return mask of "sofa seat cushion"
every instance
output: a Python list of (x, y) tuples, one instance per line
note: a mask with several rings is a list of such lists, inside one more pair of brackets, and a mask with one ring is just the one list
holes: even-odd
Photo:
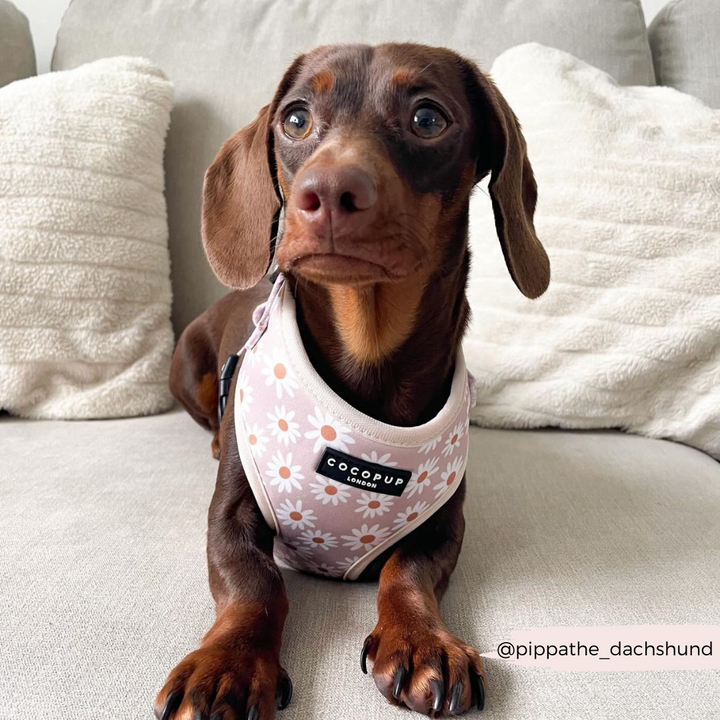
[[(70, 423), (0, 418), (0, 638), (0, 704), (3, 720), (33, 717), (142, 720), (151, 717), (151, 704), (167, 673), (200, 639), (212, 622), (213, 608), (206, 581), (205, 546), (206, 515), (218, 464), (210, 456), (210, 436), (179, 409), (165, 415), (127, 420)], [(472, 428), (466, 542), (443, 605), (449, 628), (487, 653), (515, 629), (527, 626), (716, 623), (720, 580), (720, 466), (703, 453), (683, 446), (610, 432), (510, 431)], [(411, 717), (387, 705), (359, 669), (360, 646), (375, 622), (375, 585), (335, 582), (286, 572), (291, 607), (282, 659), (295, 682), (295, 698), (281, 718), (374, 720)], [(718, 672), (628, 673), (553, 672), (490, 660), (486, 664), (489, 681), (486, 718), (578, 720), (594, 708), (600, 717), (699, 718), (717, 704)]]

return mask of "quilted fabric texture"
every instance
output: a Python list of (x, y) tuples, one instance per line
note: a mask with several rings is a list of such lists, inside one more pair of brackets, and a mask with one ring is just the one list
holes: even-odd
[(156, 413), (172, 404), (166, 382), (174, 339), (169, 319), (171, 298), (163, 172), (163, 152), (172, 101), (172, 86), (160, 71), (146, 60), (121, 58), (96, 62), (73, 71), (49, 74), (15, 83), (0, 91), (0, 365), (0, 408), (31, 418), (103, 418)]
[(506, 427), (621, 428), (646, 435), (682, 441), (720, 457), (720, 202), (720, 114), (696, 99), (669, 88), (619, 87), (608, 75), (563, 52), (531, 43), (506, 52), (493, 66), (494, 77), (522, 123), (540, 189), (536, 227), (551, 259), (553, 278), (548, 292), (536, 302), (526, 300), (515, 290), (504, 267), (487, 197), (478, 192), (471, 217), (474, 258), (470, 295), (475, 321), (465, 344), (468, 365), (478, 382), (478, 402), (472, 418), (485, 425)]

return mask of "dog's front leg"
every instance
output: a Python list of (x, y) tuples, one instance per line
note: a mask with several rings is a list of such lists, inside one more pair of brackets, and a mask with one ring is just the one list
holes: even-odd
[(208, 555), (210, 586), (216, 602), (216, 620), (197, 650), (191, 653), (171, 672), (155, 703), (155, 715), (162, 720), (272, 720), (276, 707), (283, 708), (289, 703), (293, 685), (280, 663), (281, 638), (288, 610), (288, 601), (282, 576), (272, 557), (273, 536), (258, 508), (239, 461), (230, 405), (222, 426), (224, 444), (214, 495), (209, 512)]
[(461, 714), (475, 704), (481, 709), (484, 704), (484, 674), (482, 661), (477, 651), (451, 633), (440, 616), (439, 603), (458, 558), (464, 531), (462, 504), (465, 489), (463, 485), (441, 510), (419, 528), (401, 541), (382, 569), (379, 581), (377, 626), (363, 644), (362, 667), (366, 673), (366, 657), (373, 661), (372, 675), (380, 691), (390, 702), (403, 704), (425, 715)]

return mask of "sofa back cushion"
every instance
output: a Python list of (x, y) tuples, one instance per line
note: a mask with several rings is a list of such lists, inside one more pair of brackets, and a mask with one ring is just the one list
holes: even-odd
[(672, 87), (697, 97), (712, 107), (720, 109), (720, 2), (716, 0), (676, 0), (668, 5), (657, 15), (650, 28), (650, 38), (658, 84)]
[(416, 41), (451, 47), (473, 58), (488, 70), (496, 55), (518, 43), (534, 40), (564, 49), (612, 74), (621, 84), (654, 84), (654, 74), (640, 0), (487, 0), (456, 0), (451, 3), (417, 3), (404, 0), (261, 0), (215, 0), (201, 3), (181, 0), (74, 0), (64, 18), (55, 52), (53, 69), (68, 69), (97, 58), (118, 54), (144, 55), (159, 64), (174, 82), (177, 96), (165, 158), (174, 298), (174, 323), (178, 332), (225, 291), (214, 278), (204, 257), (200, 236), (200, 206), (203, 175), (223, 141), (241, 126), (249, 122), (269, 100), (285, 68), (298, 53), (323, 43), (346, 42)]
[(5, 0), (0, 0), (0, 87), (20, 79), (26, 78), (36, 74), (36, 64), (33, 43), (27, 19), (12, 3)]

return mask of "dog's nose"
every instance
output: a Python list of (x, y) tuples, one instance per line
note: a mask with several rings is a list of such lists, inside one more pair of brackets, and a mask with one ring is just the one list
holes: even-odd
[(334, 236), (339, 236), (353, 232), (369, 222), (374, 214), (370, 211), (375, 207), (377, 200), (377, 188), (369, 174), (357, 166), (347, 165), (343, 166), (318, 166), (308, 169), (297, 179), (296, 192), (296, 203), (298, 208), (317, 233), (331, 228)]

